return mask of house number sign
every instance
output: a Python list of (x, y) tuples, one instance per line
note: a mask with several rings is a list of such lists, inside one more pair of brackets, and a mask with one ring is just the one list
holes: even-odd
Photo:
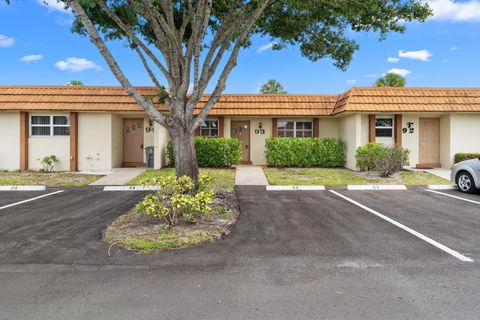
[(413, 134), (415, 132), (414, 123), (412, 122), (407, 122), (407, 127), (403, 128), (402, 130), (403, 134)]
[(263, 126), (262, 122), (260, 122), (257, 129), (254, 130), (255, 134), (260, 134), (262, 135), (266, 133), (266, 130), (262, 128)]
[(145, 127), (146, 134), (147, 133), (154, 132), (155, 130), (154, 131), (153, 121), (151, 120), (149, 120), (148, 127)]

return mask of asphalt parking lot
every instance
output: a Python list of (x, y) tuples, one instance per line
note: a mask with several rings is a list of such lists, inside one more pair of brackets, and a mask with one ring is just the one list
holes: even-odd
[[(404, 191), (316, 191), (268, 192), (258, 187), (237, 188), (242, 214), (231, 236), (223, 241), (188, 249), (145, 255), (114, 248), (111, 257), (107, 255), (108, 245), (100, 240), (101, 231), (117, 216), (127, 210), (143, 196), (144, 192), (104, 192), (95, 188), (66, 189), (61, 192), (0, 210), (0, 284), (0, 319), (66, 319), (117, 318), (146, 319), (225, 319), (226, 315), (233, 319), (476, 319), (480, 311), (477, 294), (480, 289), (480, 234), (480, 195), (465, 195), (455, 191), (430, 192), (420, 188)], [(48, 190), (42, 193), (0, 192), (0, 207), (62, 190)], [(474, 261), (462, 261), (458, 256), (467, 258)]]

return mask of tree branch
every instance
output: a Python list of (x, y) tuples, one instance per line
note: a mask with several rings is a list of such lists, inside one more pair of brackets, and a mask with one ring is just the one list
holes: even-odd
[(100, 6), (107, 14), (120, 28), (131, 40), (134, 44), (140, 47), (155, 64), (160, 70), (167, 80), (170, 86), (172, 80), (168, 71), (153, 53), (134, 33), (132, 29), (127, 26), (118, 16), (115, 12), (106, 6), (104, 0), (95, 0)]
[(149, 115), (151, 119), (166, 127), (167, 126), (166, 117), (159, 112), (151, 100), (146, 98), (139, 94), (139, 93), (126, 77), (108, 48), (96, 29), (93, 23), (87, 15), (78, 0), (68, 0), (64, 1), (71, 6), (75, 14), (85, 27), (89, 35), (91, 41), (97, 48), (110, 68), (112, 72), (125, 90), (145, 111)]
[(215, 104), (217, 103), (220, 97), (221, 92), (225, 89), (227, 79), (230, 73), (236, 64), (239, 52), (241, 48), (243, 43), (246, 39), (253, 28), (256, 21), (260, 16), (269, 4), (273, 3), (273, 0), (263, 0), (259, 5), (256, 10), (252, 14), (250, 19), (246, 24), (245, 28), (237, 40), (230, 56), (220, 76), (216, 86), (210, 97), (205, 105), (199, 114), (196, 118), (193, 126), (192, 131), (199, 127)]
[(145, 57), (141, 51), (136, 45), (132, 44), (132, 46), (137, 53), (140, 58), (143, 65), (152, 81), (158, 88), (161, 88), (162, 86), (156, 77), (154, 73), (149, 66), (147, 61), (146, 61)]

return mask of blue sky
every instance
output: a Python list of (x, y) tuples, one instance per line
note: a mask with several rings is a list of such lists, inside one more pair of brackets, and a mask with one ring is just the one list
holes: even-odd
[[(281, 51), (269, 50), (270, 39), (256, 37), (251, 48), (244, 50), (240, 55), (238, 65), (231, 74), (225, 93), (257, 93), (261, 84), (271, 78), (279, 80), (290, 93), (338, 93), (353, 86), (369, 86), (380, 76), (391, 69), (406, 76), (408, 85), (412, 87), (480, 87), (480, 65), (478, 61), (480, 49), (480, 0), (429, 0), (436, 15), (425, 24), (412, 23), (405, 34), (390, 34), (386, 41), (379, 42), (377, 34), (351, 33), (361, 46), (347, 72), (338, 71), (328, 59), (313, 63), (302, 57), (297, 48), (288, 48)], [(71, 14), (65, 12), (52, 0), (50, 6), (45, 6), (41, 0), (16, 0), (9, 6), (0, 3), (0, 84), (41, 85), (62, 85), (73, 79), (81, 80), (87, 85), (119, 85), (95, 48), (86, 38), (70, 32)], [(120, 43), (111, 43), (111, 48), (129, 78), (135, 85), (147, 85), (151, 84), (136, 56)]]

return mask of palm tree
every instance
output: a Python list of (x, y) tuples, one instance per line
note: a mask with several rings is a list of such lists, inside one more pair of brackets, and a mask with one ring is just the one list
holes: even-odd
[(374, 85), (376, 87), (405, 87), (406, 85), (406, 79), (402, 76), (395, 73), (387, 73), (382, 77), (377, 80)]
[(286, 94), (287, 92), (284, 88), (282, 84), (276, 80), (272, 79), (270, 79), (260, 87), (260, 93), (265, 94)]
[(70, 82), (66, 85), (69, 86), (84, 86), (83, 82), (80, 80), (70, 80)]

